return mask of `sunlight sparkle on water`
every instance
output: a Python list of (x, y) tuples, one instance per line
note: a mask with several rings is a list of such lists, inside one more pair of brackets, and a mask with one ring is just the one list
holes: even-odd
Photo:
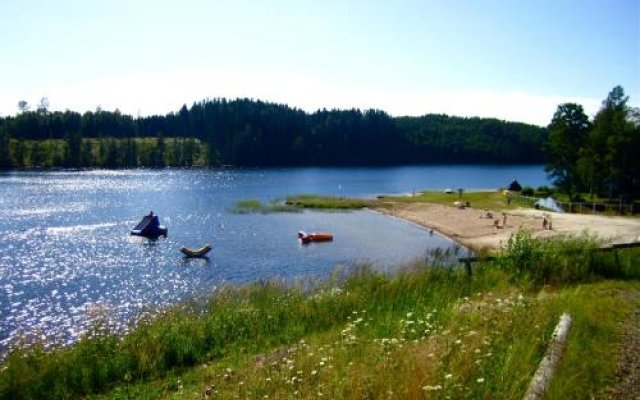
[[(141, 316), (188, 298), (209, 292), (222, 285), (243, 283), (261, 279), (294, 280), (308, 276), (325, 277), (338, 265), (366, 261), (383, 270), (424, 256), (430, 249), (451, 247), (452, 241), (439, 235), (430, 236), (422, 228), (369, 212), (235, 215), (229, 212), (237, 201), (245, 199), (268, 201), (299, 193), (317, 193), (350, 196), (370, 196), (376, 193), (404, 193), (427, 187), (497, 187), (517, 176), (532, 186), (543, 184), (521, 176), (540, 177), (545, 174), (541, 167), (522, 167), (518, 172), (498, 166), (487, 175), (487, 168), (453, 167), (404, 167), (376, 169), (339, 169), (151, 170), (24, 172), (0, 172), (0, 321), (0, 356), (16, 340), (43, 341), (52, 345), (72, 343), (91, 329), (98, 319), (105, 319), (113, 331), (124, 332)], [(153, 241), (129, 236), (129, 230), (152, 209), (169, 228), (169, 237)], [(328, 245), (300, 246), (295, 236), (298, 230), (334, 232), (336, 241)], [(184, 260), (179, 251), (180, 246), (199, 247), (210, 242), (213, 247), (210, 260)]]

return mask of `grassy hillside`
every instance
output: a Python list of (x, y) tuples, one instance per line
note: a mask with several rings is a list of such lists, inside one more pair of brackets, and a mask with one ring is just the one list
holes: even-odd
[(207, 299), (183, 303), (141, 323), (123, 339), (110, 334), (104, 326), (96, 326), (94, 332), (73, 347), (46, 352), (37, 347), (12, 353), (3, 363), (0, 372), (0, 399), (85, 398), (112, 399), (291, 398), (386, 398), (409, 399), (440, 398), (520, 398), (545, 351), (552, 331), (563, 311), (571, 314), (575, 322), (570, 335), (568, 348), (548, 398), (588, 398), (600, 395), (614, 377), (619, 352), (617, 340), (623, 321), (628, 320), (637, 304), (628, 295), (640, 292), (637, 251), (621, 251), (617, 259), (610, 254), (592, 254), (589, 250), (594, 244), (588, 237), (536, 243), (523, 231), (495, 262), (477, 265), (471, 278), (458, 266), (414, 262), (390, 276), (363, 266), (350, 271), (338, 271), (326, 282), (306, 282), (290, 285), (262, 282), (240, 288), (230, 287), (215, 292)]

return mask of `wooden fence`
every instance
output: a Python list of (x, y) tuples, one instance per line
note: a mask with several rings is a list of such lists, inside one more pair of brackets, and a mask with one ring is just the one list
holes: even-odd
[[(630, 243), (612, 244), (612, 245), (599, 248), (592, 249), (593, 252), (615, 252), (616, 263), (619, 263), (618, 255), (617, 250), (623, 249), (634, 248), (640, 247), (640, 242), (632, 242)], [(464, 257), (458, 258), (459, 262), (464, 264), (466, 270), (469, 276), (473, 275), (472, 274), (472, 263), (490, 261), (496, 260), (496, 256), (474, 256), (472, 257)]]
[[(633, 215), (640, 211), (639, 207), (631, 203), (624, 203), (620, 201), (616, 203), (590, 202), (564, 202), (554, 199), (555, 203), (564, 211), (570, 213), (577, 213), (582, 214), (586, 213), (593, 214), (616, 215)], [(540, 200), (544, 200), (544, 198), (533, 197), (510, 193), (508, 196), (508, 201), (526, 205), (532, 207)]]

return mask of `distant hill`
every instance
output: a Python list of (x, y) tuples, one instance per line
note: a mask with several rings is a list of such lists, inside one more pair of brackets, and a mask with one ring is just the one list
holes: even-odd
[(446, 162), (450, 161), (463, 162), (528, 163), (544, 162), (543, 146), (547, 139), (547, 133), (545, 129), (533, 125), (483, 118), (466, 118), (432, 114), (419, 117), (403, 117), (395, 119), (396, 125), (401, 135), (409, 141), (409, 157), (418, 162)]
[[(164, 138), (195, 139), (205, 159), (204, 165), (231, 164), (241, 166), (356, 165), (386, 165), (420, 163), (541, 163), (545, 161), (542, 149), (547, 137), (546, 129), (527, 124), (480, 118), (465, 118), (442, 115), (427, 115), (420, 117), (392, 117), (380, 110), (319, 110), (311, 114), (285, 105), (247, 99), (228, 100), (223, 98), (198, 102), (189, 107), (185, 105), (176, 113), (136, 118), (121, 113), (99, 110), (82, 114), (75, 112), (24, 111), (16, 116), (0, 118), (0, 166), (9, 167), (29, 166), (35, 158), (46, 166), (104, 167), (121, 166), (147, 166), (149, 157), (136, 157), (136, 150), (126, 146), (136, 146), (139, 141), (123, 139), (142, 138), (156, 138), (157, 149), (145, 149), (154, 152), (153, 165), (174, 165), (173, 158), (168, 156)], [(30, 156), (31, 147), (23, 145), (28, 141), (40, 141), (52, 139), (64, 139), (66, 146), (36, 146), (39, 152), (55, 151), (61, 153)], [(125, 165), (113, 155), (119, 151), (130, 153)], [(84, 144), (90, 138), (91, 146)], [(109, 162), (105, 159), (110, 152)], [(92, 154), (78, 154), (84, 151)]]

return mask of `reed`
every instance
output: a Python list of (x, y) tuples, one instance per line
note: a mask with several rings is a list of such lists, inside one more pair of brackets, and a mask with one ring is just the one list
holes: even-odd
[(277, 201), (273, 201), (266, 204), (257, 199), (245, 199), (237, 202), (230, 211), (237, 214), (258, 213), (265, 214), (279, 212), (301, 212), (303, 207), (284, 203)]
[(371, 199), (350, 198), (304, 194), (303, 195), (291, 196), (287, 197), (286, 204), (297, 207), (330, 210), (354, 210), (377, 206), (381, 206), (378, 201)]

